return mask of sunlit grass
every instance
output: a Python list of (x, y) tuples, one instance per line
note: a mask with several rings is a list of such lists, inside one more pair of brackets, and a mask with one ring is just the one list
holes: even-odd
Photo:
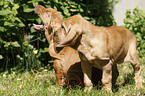
[[(102, 89), (104, 88), (98, 89), (95, 86), (89, 93), (85, 93), (82, 88), (78, 87), (71, 89), (68, 87), (63, 88), (61, 89), (55, 82), (54, 74), (54, 70), (50, 70), (42, 68), (38, 70), (33, 70), (29, 71), (19, 72), (13, 69), (0, 73), (0, 96), (41, 96), (112, 96), (144, 96), (145, 94), (145, 88), (141, 89), (137, 90), (135, 88), (133, 73), (133, 70), (131, 64), (127, 63), (122, 64), (124, 65), (119, 65), (118, 67), (120, 75), (119, 76), (118, 81), (116, 82), (121, 84), (115, 89), (113, 89), (114, 94), (107, 93)], [(144, 59), (140, 59), (142, 71), (143, 83), (144, 84), (143, 86), (145, 87), (145, 61)], [(123, 83), (125, 84), (122, 84)]]

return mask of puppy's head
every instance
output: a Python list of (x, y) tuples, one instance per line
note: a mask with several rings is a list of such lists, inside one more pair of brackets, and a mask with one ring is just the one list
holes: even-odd
[(47, 11), (48, 10), (44, 7), (40, 5), (36, 5), (35, 9), (34, 10), (37, 15), (38, 13), (38, 15), (41, 19), (43, 21), (44, 25), (48, 25), (49, 26), (51, 18), (51, 13)]
[(38, 13), (38, 17), (39, 15), (42, 20), (44, 24), (44, 25), (48, 25), (49, 26), (51, 21), (56, 21), (54, 20), (60, 21), (58, 20), (62, 21), (63, 19), (62, 15), (61, 15), (55, 10), (51, 8), (46, 8), (40, 5), (36, 5), (34, 10), (37, 15)]
[(46, 8), (40, 5), (36, 5), (34, 10), (36, 14), (41, 15), (42, 15), (46, 12)]

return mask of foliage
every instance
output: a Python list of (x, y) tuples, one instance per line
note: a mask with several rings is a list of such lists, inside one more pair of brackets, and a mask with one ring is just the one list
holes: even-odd
[(113, 25), (114, 22), (111, 10), (114, 3), (112, 2), (115, 0), (86, 0), (88, 1), (80, 0), (1, 0), (0, 3), (0, 55), (0, 67), (2, 67), (0, 71), (3, 71), (3, 69), (8, 69), (8, 68), (16, 66), (17, 64), (28, 69), (34, 68), (38, 68), (38, 66), (45, 65), (47, 65), (51, 59), (48, 53), (48, 46), (49, 46), (46, 39), (44, 35), (44, 33), (38, 32), (35, 31), (33, 27), (33, 23), (39, 24), (43, 24), (40, 18), (34, 13), (34, 7), (39, 4), (44, 6), (47, 8), (53, 8), (61, 13), (64, 17), (64, 19), (76, 14), (80, 14), (86, 19), (90, 21), (90, 22), (99, 26), (108, 26)]
[(140, 58), (141, 57), (145, 57), (145, 10), (140, 10), (137, 6), (133, 11), (133, 13), (131, 10), (127, 10), (126, 14), (126, 18), (124, 19), (125, 27), (132, 31), (135, 35), (137, 39), (138, 43), (138, 49)]
[[(110, 26), (116, 23), (113, 20), (112, 9), (114, 4), (115, 4), (114, 0), (86, 0), (87, 1), (81, 0), (65, 0), (67, 1), (59, 0), (54, 0), (54, 4), (53, 4), (50, 6), (47, 7), (52, 7), (57, 10), (61, 12), (61, 14), (65, 17), (63, 18), (67, 18), (73, 15), (79, 14), (84, 17), (84, 18), (92, 23), (92, 24), (100, 26)], [(118, 0), (115, 0), (116, 1)]]
[[(18, 64), (23, 66), (21, 67), (27, 67), (27, 69), (32, 67), (33, 68), (39, 65), (40, 65), (39, 60), (35, 58), (39, 58), (42, 53), (34, 54), (33, 55), (33, 50), (38, 50), (40, 46), (38, 44), (42, 42), (41, 48), (43, 48), (45, 44), (45, 36), (41, 36), (41, 34), (36, 32), (33, 28), (32, 23), (37, 21), (35, 21), (35, 19), (37, 20), (33, 10), (35, 5), (31, 5), (33, 4), (29, 1), (26, 2), (22, 0), (4, 0), (0, 1), (0, 53), (1, 58), (0, 63), (1, 61), (0, 67), (4, 67), (5, 69), (16, 66)], [(44, 57), (41, 57), (41, 61), (43, 58)], [(41, 0), (36, 0), (39, 1), (43, 1)], [(33, 0), (34, 3), (35, 0)]]

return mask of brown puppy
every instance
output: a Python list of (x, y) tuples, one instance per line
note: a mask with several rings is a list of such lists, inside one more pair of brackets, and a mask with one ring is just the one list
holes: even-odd
[[(75, 85), (79, 85), (79, 83), (82, 87), (84, 86), (83, 81), (83, 74), (81, 68), (80, 58), (79, 57), (78, 52), (70, 47), (66, 47), (59, 49), (56, 53), (55, 44), (57, 42), (61, 40), (59, 39), (63, 39), (66, 35), (65, 32), (62, 28), (61, 22), (62, 24), (63, 20), (63, 19), (61, 15), (55, 10), (51, 8), (44, 8), (43, 6), (37, 5), (35, 8), (35, 12), (39, 15), (42, 20), (44, 24), (44, 26), (42, 25), (35, 25), (34, 23), (34, 28), (37, 30), (45, 30), (45, 34), (49, 44), (49, 53), (53, 59), (54, 66), (55, 72), (56, 80), (59, 85), (63, 85), (64, 83), (64, 77), (66, 78), (66, 82), (70, 85), (74, 86)], [(93, 80), (96, 84), (101, 80), (101, 76), (102, 72), (100, 70), (96, 69), (93, 70), (94, 74), (96, 72), (97, 74)], [(53, 37), (54, 33), (54, 32), (58, 33), (54, 35), (56, 35), (54, 39)], [(56, 42), (54, 41), (57, 40)], [(96, 79), (97, 77), (97, 81)]]
[(134, 69), (135, 75), (135, 79), (136, 87), (138, 88), (142, 87), (142, 81), (141, 70), (139, 64), (139, 59), (136, 48), (137, 46), (137, 42), (135, 36), (127, 29), (123, 27), (116, 26), (106, 27), (98, 27), (93, 25), (89, 22), (87, 21), (79, 15), (75, 15), (63, 21), (62, 25), (64, 28), (66, 33), (64, 34), (67, 34), (63, 40), (60, 39), (58, 47), (67, 46), (65, 45), (70, 46), (77, 50), (78, 50), (81, 60), (81, 65), (84, 76), (84, 82), (86, 91), (88, 89), (90, 90), (92, 87), (92, 81), (91, 83), (92, 75), (92, 66), (93, 66), (103, 71), (102, 79), (102, 83), (104, 87), (107, 92), (109, 91), (112, 92), (111, 90), (112, 82), (114, 85), (118, 76), (117, 64), (122, 63), (125, 61), (130, 61)]

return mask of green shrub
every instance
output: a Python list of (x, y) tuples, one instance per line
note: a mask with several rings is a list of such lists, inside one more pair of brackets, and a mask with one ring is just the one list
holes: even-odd
[[(39, 64), (40, 67), (41, 63), (38, 61), (43, 61), (44, 58), (48, 61), (50, 57), (41, 57), (40, 58), (41, 54), (45, 54), (46, 51), (43, 50), (42, 49), (45, 47), (43, 46), (48, 47), (48, 45), (44, 35), (40, 33), (35, 31), (33, 27), (33, 23), (36, 23), (40, 24), (41, 22), (40, 18), (37, 17), (35, 13), (34, 15), (34, 8), (37, 3), (38, 5), (38, 2), (43, 2), (43, 0), (37, 0), (37, 2), (30, 0), (25, 1), (21, 0), (4, 0), (0, 1), (0, 53), (1, 58), (0, 61), (1, 62), (0, 67), (2, 67), (0, 71), (3, 71), (3, 69), (7, 69), (13, 67), (17, 66), (15, 65), (21, 65), (18, 67), (24, 67), (28, 69), (32, 68), (36, 68)], [(42, 53), (41, 51), (36, 54), (34, 54), (33, 50), (40, 50), (41, 47)], [(40, 44), (41, 42), (41, 46)]]
[(131, 10), (127, 10), (126, 14), (126, 18), (124, 19), (125, 27), (132, 31), (135, 35), (137, 39), (138, 43), (138, 47), (137, 48), (139, 52), (139, 56), (141, 57), (145, 57), (145, 10), (140, 10), (137, 6), (133, 11), (133, 13)]

